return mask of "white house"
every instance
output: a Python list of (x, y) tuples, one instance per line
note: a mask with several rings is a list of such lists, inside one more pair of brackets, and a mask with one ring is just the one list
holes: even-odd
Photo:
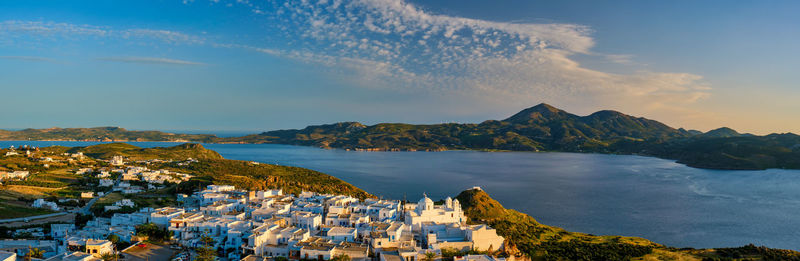
[(353, 242), (355, 241), (357, 233), (355, 228), (341, 227), (334, 227), (327, 231), (327, 237), (333, 241), (338, 242), (342, 241)]
[(135, 203), (132, 200), (128, 199), (121, 199), (121, 200), (114, 203), (115, 206), (122, 207), (135, 207)]
[(50, 202), (46, 201), (43, 199), (37, 199), (33, 202), (32, 206), (35, 208), (44, 208), (49, 209), (54, 211), (58, 211), (59, 209), (58, 205), (54, 202)]
[(99, 240), (88, 239), (86, 242), (86, 253), (90, 254), (95, 257), (98, 258), (105, 254), (113, 252), (113, 243), (107, 240)]
[(300, 211), (296, 211), (292, 213), (292, 224), (300, 228), (306, 229), (310, 231), (318, 231), (322, 223), (322, 217), (320, 214), (316, 214), (309, 212)]
[(108, 179), (100, 179), (99, 181), (99, 185), (97, 186), (104, 187), (109, 187), (114, 185), (114, 180)]

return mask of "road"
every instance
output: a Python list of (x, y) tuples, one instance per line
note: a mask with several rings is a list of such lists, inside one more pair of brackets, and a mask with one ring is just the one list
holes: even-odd
[(91, 206), (101, 197), (94, 197), (82, 208), (81, 208), (79, 212), (84, 215), (88, 215), (91, 214), (90, 210)]
[(54, 213), (35, 216), (23, 217), (19, 218), (5, 219), (0, 220), (0, 223), (22, 222), (26, 220), (31, 220), (47, 218), (59, 216), (69, 214), (66, 212), (57, 212), (59, 213)]

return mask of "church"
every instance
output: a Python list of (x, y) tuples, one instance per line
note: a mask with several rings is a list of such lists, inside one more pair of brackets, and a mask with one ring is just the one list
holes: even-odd
[(416, 205), (412, 204), (406, 204), (405, 223), (411, 227), (415, 231), (421, 230), (421, 225), (426, 222), (431, 222), (439, 224), (450, 224), (454, 223), (459, 224), (463, 224), (466, 220), (458, 199), (454, 200), (449, 197), (446, 199), (443, 205), (435, 205), (433, 201), (424, 194), (423, 197)]

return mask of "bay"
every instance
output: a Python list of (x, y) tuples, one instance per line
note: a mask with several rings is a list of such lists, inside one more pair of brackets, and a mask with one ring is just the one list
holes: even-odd
[[(668, 246), (702, 248), (739, 246), (750, 243), (777, 248), (800, 250), (800, 171), (775, 169), (759, 171), (708, 170), (692, 168), (667, 160), (641, 156), (562, 153), (450, 151), (438, 152), (361, 152), (272, 144), (204, 144), (207, 148), (217, 151), (226, 158), (309, 168), (335, 176), (382, 198), (417, 200), (425, 193), (434, 200), (456, 195), (461, 191), (478, 185), (505, 206), (529, 214), (544, 224), (562, 227), (568, 230), (601, 235), (640, 236)], [(25, 144), (36, 146), (87, 146), (100, 142), (0, 141), (0, 147), (17, 146)], [(171, 146), (177, 143), (143, 142), (130, 142), (140, 147)]]

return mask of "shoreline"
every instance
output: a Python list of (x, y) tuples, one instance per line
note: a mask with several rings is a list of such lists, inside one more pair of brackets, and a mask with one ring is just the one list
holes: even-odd
[(171, 143), (189, 143), (212, 144), (266, 144), (283, 145), (318, 148), (322, 149), (365, 152), (436, 152), (457, 151), (494, 152), (517, 152), (540, 153), (573, 153), (588, 154), (611, 155), (619, 155), (649, 157), (672, 161), (692, 168), (710, 170), (759, 171), (772, 169), (787, 170), (800, 170), (800, 168), (795, 169), (791, 168), (732, 168), (718, 167), (716, 168), (697, 166), (693, 164), (688, 164), (676, 159), (659, 157), (650, 155), (631, 153), (633, 154), (615, 153), (587, 152), (563, 151), (525, 151), (503, 150), (479, 149), (412, 149), (390, 148), (343, 148), (293, 144), (260, 142), (256, 143), (246, 142), (206, 142), (183, 140), (169, 140), (165, 141), (141, 140), (110, 140), (88, 139), (83, 140), (73, 139), (57, 139), (35, 140), (12, 140), (0, 139), (0, 141), (9, 142), (29, 142), (33, 141), (38, 142), (101, 142), (106, 143), (129, 142), (148, 142)]

